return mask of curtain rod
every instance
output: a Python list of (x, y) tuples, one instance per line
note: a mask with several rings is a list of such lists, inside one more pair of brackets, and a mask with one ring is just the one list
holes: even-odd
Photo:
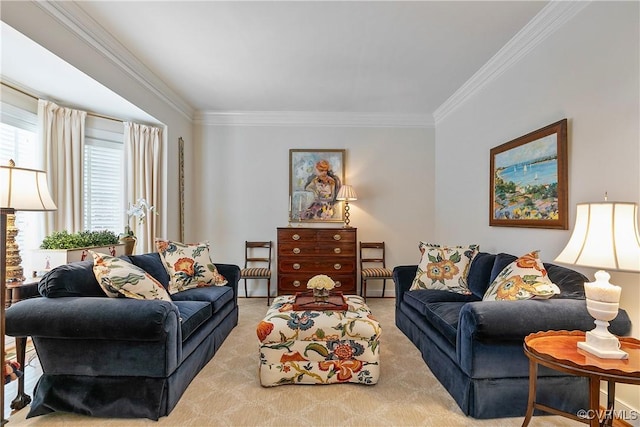
[[(29, 93), (24, 90), (2, 81), (1, 84), (18, 92), (22, 94), (37, 100), (41, 99), (41, 98), (31, 93)], [(87, 112), (87, 114), (94, 117), (119, 122), (124, 124), (125, 120), (97, 113), (91, 112)], [(72, 107), (67, 107), (70, 108)]]

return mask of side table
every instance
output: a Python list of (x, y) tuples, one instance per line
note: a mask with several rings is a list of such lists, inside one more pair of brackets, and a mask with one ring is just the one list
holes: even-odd
[[(10, 405), (11, 409), (19, 410), (28, 405), (31, 401), (31, 397), (25, 393), (24, 388), (26, 371), (25, 369), (26, 347), (27, 337), (15, 337), (16, 354), (16, 358), (24, 374), (17, 379), (18, 384), (16, 397), (12, 401)], [(8, 298), (7, 299), (7, 308), (24, 299), (31, 298), (36, 290), (39, 282), (37, 277), (32, 279), (28, 279), (23, 282), (7, 285)], [(24, 289), (28, 289), (28, 292), (20, 292)]]
[[(599, 358), (577, 347), (577, 343), (585, 340), (585, 333), (581, 331), (547, 331), (530, 334), (524, 339), (524, 352), (529, 359), (530, 373), (528, 407), (522, 426), (526, 427), (529, 423), (535, 409), (562, 416), (593, 426), (611, 426), (613, 421), (615, 396), (615, 383), (624, 383), (640, 385), (640, 341), (634, 338), (620, 337), (621, 348), (629, 354), (628, 359), (624, 360)], [(542, 365), (557, 371), (579, 376), (589, 377), (589, 410), (585, 412), (585, 417), (565, 412), (536, 402), (536, 386), (538, 365)], [(607, 407), (601, 425), (600, 420), (599, 389), (601, 380), (608, 383)]]

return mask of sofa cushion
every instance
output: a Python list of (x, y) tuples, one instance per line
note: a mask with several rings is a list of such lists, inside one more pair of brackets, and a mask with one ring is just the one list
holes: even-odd
[(143, 269), (157, 280), (167, 289), (169, 284), (170, 278), (164, 265), (159, 253), (155, 252), (139, 255), (132, 255), (128, 256), (131, 263)]
[(564, 267), (547, 263), (543, 263), (546, 269), (550, 280), (554, 283), (556, 283), (560, 289), (560, 295), (555, 295), (554, 297), (562, 298), (581, 299), (585, 299), (584, 287), (584, 283), (590, 281), (587, 277), (577, 271)]
[(186, 244), (178, 242), (160, 239), (156, 239), (156, 247), (163, 261), (163, 263), (170, 277), (169, 288), (169, 293), (172, 294), (186, 290), (199, 287), (216, 286), (223, 286), (228, 282), (217, 270), (210, 257), (208, 243)]
[[(431, 324), (455, 347), (458, 324), (458, 320), (460, 311), (468, 302), (477, 300), (475, 296), (471, 295), (470, 296), (460, 295), (461, 299), (467, 298), (470, 300), (464, 301), (451, 301), (451, 298), (447, 301), (432, 302), (432, 300), (444, 299), (443, 294), (448, 294), (450, 298), (452, 293), (444, 291), (438, 291), (424, 290), (422, 291), (412, 291), (405, 293), (405, 302), (425, 317), (427, 321)], [(434, 294), (434, 292), (440, 293), (440, 295)]]
[(116, 298), (122, 296), (135, 299), (143, 299), (171, 301), (171, 299), (163, 286), (156, 279), (140, 268), (122, 259), (108, 255), (89, 251), (93, 258), (94, 264), (93, 268), (94, 274), (104, 292), (110, 297)]
[(534, 298), (547, 298), (560, 293), (558, 286), (553, 283), (548, 277), (547, 271), (538, 257), (538, 251), (533, 251), (522, 256), (506, 266), (498, 275), (488, 288), (483, 298), (484, 301), (503, 300), (511, 301), (516, 300), (522, 300)]
[(220, 287), (213, 287), (195, 288), (170, 295), (174, 302), (183, 301), (204, 301), (209, 303), (212, 307), (212, 313), (215, 314), (229, 302), (233, 299), (234, 295), (232, 288), (227, 286)]
[(493, 267), (492, 268), (489, 280), (489, 284), (493, 283), (499, 273), (503, 271), (506, 266), (515, 261), (517, 257), (513, 255), (504, 253), (500, 253), (496, 255)]
[(54, 268), (43, 276), (38, 285), (38, 290), (42, 296), (53, 298), (64, 297), (106, 297), (105, 293), (99, 285), (93, 272), (93, 260), (87, 260), (62, 265)]
[(470, 294), (466, 279), (468, 274), (471, 261), (478, 251), (478, 245), (470, 245), (466, 247), (460, 246), (452, 246), (450, 247), (420, 242), (419, 249), (422, 254), (411, 289), (411, 290), (422, 289), (431, 289), (446, 290), (457, 293), (464, 294)]
[(175, 301), (174, 303), (179, 310), (181, 322), (180, 323), (182, 335), (182, 342), (186, 341), (192, 333), (212, 316), (212, 306), (209, 302), (201, 301)]
[(472, 260), (467, 278), (469, 289), (474, 295), (481, 299), (492, 281), (490, 278), (492, 269), (497, 255), (483, 252), (479, 252)]

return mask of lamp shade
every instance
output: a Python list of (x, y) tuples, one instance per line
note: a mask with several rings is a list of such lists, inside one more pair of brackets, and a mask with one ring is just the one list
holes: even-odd
[(610, 270), (640, 272), (640, 241), (637, 216), (638, 207), (636, 203), (613, 202), (604, 202), (602, 203), (583, 203), (577, 205), (576, 221), (571, 238), (564, 249), (554, 261), (561, 263)]
[(0, 166), (0, 208), (6, 208), (21, 211), (47, 211), (56, 210), (57, 208), (51, 197), (48, 187), (46, 173), (43, 171), (16, 167), (11, 160), (9, 166)]
[(357, 200), (357, 195), (355, 191), (351, 185), (342, 185), (339, 190), (337, 195), (336, 200), (340, 200), (353, 201)]

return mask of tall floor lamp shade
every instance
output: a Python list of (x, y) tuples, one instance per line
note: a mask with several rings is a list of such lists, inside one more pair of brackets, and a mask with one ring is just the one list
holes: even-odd
[(612, 202), (582, 203), (577, 205), (576, 221), (572, 235), (564, 250), (556, 257), (555, 262), (601, 269), (595, 273), (595, 282), (585, 283), (585, 290), (587, 310), (595, 320), (596, 328), (586, 333), (586, 342), (578, 342), (578, 347), (601, 358), (618, 359), (627, 359), (627, 353), (619, 349), (619, 340), (608, 331), (609, 322), (617, 316), (621, 291), (620, 287), (609, 283), (610, 276), (604, 269), (631, 272), (640, 272), (640, 237), (638, 229), (638, 206), (634, 203)]
[(4, 417), (4, 368), (5, 346), (5, 318), (6, 296), (6, 266), (7, 252), (6, 248), (7, 234), (7, 215), (11, 215), (18, 211), (49, 211), (57, 209), (49, 192), (45, 171), (15, 167), (14, 161), (10, 160), (8, 166), (0, 166), (0, 225), (2, 236), (0, 247), (0, 324), (1, 328), (0, 341), (0, 360), (3, 368), (2, 389), (0, 393), (0, 407), (2, 411), (1, 424), (7, 423)]

